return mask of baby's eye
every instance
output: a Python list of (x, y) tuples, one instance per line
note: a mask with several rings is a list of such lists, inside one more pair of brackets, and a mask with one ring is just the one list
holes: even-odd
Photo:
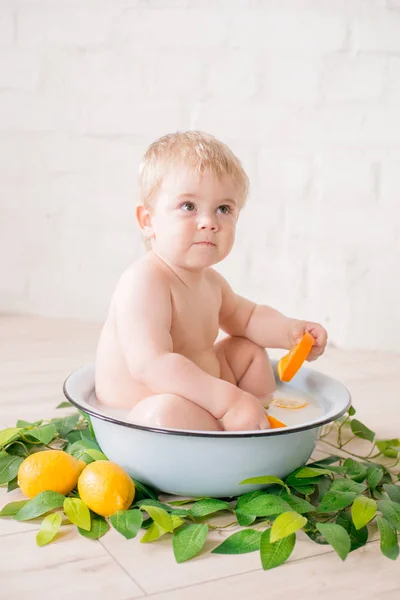
[(179, 207), (183, 210), (185, 211), (192, 212), (194, 209), (195, 211), (195, 205), (193, 202), (189, 202), (189, 201), (184, 203)]
[(220, 206), (219, 206), (217, 210), (221, 212), (223, 214), (229, 214), (231, 210), (229, 205), (222, 205)]

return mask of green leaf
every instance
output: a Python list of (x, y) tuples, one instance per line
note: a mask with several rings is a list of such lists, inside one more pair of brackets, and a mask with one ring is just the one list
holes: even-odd
[(396, 529), (400, 531), (400, 505), (390, 500), (382, 500), (377, 502), (378, 508), (382, 513), (389, 523)]
[(18, 427), (14, 427), (12, 428), (8, 428), (0, 431), (0, 448), (3, 447), (12, 441), (13, 441), (19, 438), (22, 430), (22, 428)]
[(305, 496), (309, 496), (314, 493), (315, 489), (315, 485), (306, 485), (302, 486), (298, 485), (291, 485), (292, 488), (299, 493)]
[(250, 492), (248, 492), (238, 497), (237, 502), (235, 506), (235, 510), (240, 509), (240, 507), (248, 503), (255, 498), (260, 496), (264, 496), (266, 492), (260, 489), (258, 489)]
[(206, 498), (208, 499), (201, 500), (197, 502), (189, 509), (189, 513), (194, 517), (202, 517), (221, 511), (225, 510), (232, 511), (231, 505), (227, 502), (218, 499)]
[(187, 504), (192, 504), (197, 501), (206, 499), (208, 497), (198, 497), (196, 498), (188, 498), (180, 500), (168, 502), (172, 506), (181, 506)]
[(90, 439), (81, 439), (76, 441), (66, 448), (66, 451), (78, 460), (82, 460), (88, 464), (97, 460), (108, 460), (108, 458), (102, 453), (98, 444), (94, 440)]
[(383, 476), (380, 482), (379, 483), (379, 487), (382, 486), (384, 485), (382, 484), (391, 484), (392, 482), (392, 476), (389, 470), (382, 464), (377, 464), (382, 470), (383, 472)]
[(358, 482), (364, 481), (367, 476), (367, 466), (350, 458), (345, 460), (343, 465), (346, 470), (347, 475), (352, 479)]
[(78, 532), (83, 536), (92, 539), (98, 539), (104, 535), (108, 530), (109, 526), (105, 518), (92, 512), (91, 513), (91, 527), (90, 532), (78, 526)]
[[(155, 522), (151, 522), (151, 517), (143, 522), (142, 528), (147, 528), (146, 534), (141, 538), (140, 543), (145, 543), (153, 541), (166, 534), (171, 532), (168, 531)], [(171, 519), (173, 530), (181, 526), (185, 522), (179, 517), (171, 514)]]
[(246, 493), (240, 496), (237, 501), (235, 508), (235, 514), (237, 518), (239, 525), (246, 527), (251, 524), (256, 520), (257, 516), (250, 514), (247, 512), (241, 512), (241, 506), (245, 505), (251, 500), (257, 497), (262, 496), (266, 493), (261, 490), (254, 490), (254, 491)]
[(140, 540), (140, 543), (146, 543), (151, 542), (155, 540), (169, 532), (155, 522), (152, 522), (152, 523)]
[(56, 427), (52, 424), (48, 424), (39, 427), (35, 427), (29, 430), (29, 436), (30, 436), (39, 441), (43, 444), (48, 444), (57, 434)]
[(379, 450), (384, 456), (392, 458), (397, 458), (400, 451), (400, 439), (391, 439), (387, 440), (381, 440), (376, 442), (376, 445)]
[(351, 480), (345, 479), (334, 480), (327, 492), (322, 497), (319, 505), (317, 509), (317, 513), (327, 512), (331, 512), (345, 508), (354, 501), (356, 497), (362, 493), (367, 487), (363, 484), (357, 483)]
[(33, 427), (41, 425), (43, 421), (41, 420), (35, 422), (31, 422), (23, 420), (18, 420), (16, 424), (17, 429), (18, 428), (22, 428), (27, 429), (25, 428)]
[(7, 491), (8, 492), (10, 492), (19, 487), (17, 477), (14, 478), (8, 482)]
[(327, 493), (331, 486), (332, 486), (333, 482), (329, 477), (325, 476), (321, 477), (317, 485), (318, 489), (318, 493), (313, 495), (313, 497), (316, 501), (320, 502), (325, 494)]
[(112, 526), (127, 539), (131, 539), (135, 537), (140, 529), (143, 521), (143, 515), (141, 511), (137, 509), (120, 511), (119, 511), (114, 514), (110, 517), (110, 521)]
[(95, 449), (100, 451), (100, 447), (98, 445), (94, 440), (90, 439), (79, 439), (67, 446), (66, 451), (76, 459), (81, 459), (82, 457), (88, 449)]
[(326, 470), (330, 471), (330, 475), (337, 474), (344, 475), (346, 472), (345, 468), (341, 466), (332, 465)]
[(23, 461), (22, 457), (14, 456), (7, 455), (0, 457), (0, 485), (6, 484), (17, 476), (19, 467)]
[(240, 506), (240, 513), (244, 514), (253, 515), (260, 517), (276, 515), (290, 510), (290, 505), (281, 498), (273, 495), (263, 494), (248, 501)]
[(239, 510), (235, 510), (235, 515), (238, 521), (238, 524), (243, 527), (246, 527), (252, 524), (253, 524), (257, 517), (256, 515), (252, 515), (245, 512), (241, 512), (240, 509)]
[(317, 468), (305, 466), (296, 473), (296, 478), (299, 479), (304, 479), (317, 477), (323, 475), (329, 475), (333, 472), (331, 470), (323, 468)]
[(303, 477), (298, 478), (297, 475), (303, 468), (299, 468), (294, 471), (287, 476), (285, 480), (286, 484), (292, 487), (310, 485), (316, 485), (321, 477), (316, 476), (307, 478)]
[(398, 539), (396, 531), (388, 521), (383, 517), (377, 516), (376, 520), (380, 534), (380, 545), (381, 551), (388, 559), (396, 560), (399, 554), (399, 550)]
[(14, 516), (25, 504), (27, 504), (28, 500), (21, 500), (23, 501), (18, 501), (9, 503), (4, 506), (0, 512), (0, 517), (10, 516)]
[(351, 545), (350, 538), (346, 530), (342, 526), (335, 524), (320, 523), (316, 523), (316, 527), (341, 558), (343, 560), (345, 560), (350, 550)]
[(400, 486), (393, 484), (385, 484), (384, 483), (383, 488), (391, 500), (394, 502), (400, 503)]
[(141, 498), (150, 498), (154, 500), (158, 500), (158, 495), (156, 491), (152, 488), (150, 486), (146, 486), (146, 485), (131, 477), (135, 485), (135, 500), (137, 501)]
[(260, 553), (263, 570), (269, 570), (284, 563), (290, 556), (294, 548), (296, 541), (296, 535), (293, 534), (274, 543), (270, 542), (271, 528), (262, 533), (261, 538)]
[(59, 513), (54, 513), (48, 515), (43, 519), (40, 530), (37, 534), (36, 539), (37, 545), (41, 547), (51, 542), (54, 538), (58, 532), (61, 526), (62, 520), (62, 515)]
[(351, 504), (355, 500), (359, 493), (353, 492), (342, 492), (333, 490), (329, 490), (323, 497), (317, 509), (317, 513), (329, 512), (333, 512), (344, 508)]
[(155, 522), (150, 518), (152, 517), (148, 517), (148, 518), (143, 520), (142, 527), (142, 529), (147, 529)]
[(299, 529), (303, 528), (307, 524), (307, 519), (299, 514), (291, 511), (279, 514), (272, 525), (270, 537), (270, 542), (273, 543), (294, 533)]
[(356, 415), (356, 409), (352, 406), (350, 406), (348, 410), (349, 417), (350, 416), (354, 416), (355, 413)]
[[(171, 512), (177, 509), (173, 509), (172, 507), (165, 503), (163, 503), (158, 500), (154, 500), (150, 498), (146, 498), (136, 502), (136, 507), (140, 507), (144, 505), (157, 507), (162, 509), (168, 512)], [(185, 511), (188, 512), (188, 510)]]
[(292, 510), (300, 514), (316, 511), (316, 507), (312, 504), (304, 499), (300, 498), (296, 496), (287, 494), (281, 492), (280, 497), (288, 503)]
[(367, 472), (367, 479), (368, 485), (371, 489), (375, 489), (381, 480), (384, 474), (383, 469), (376, 465), (372, 465), (368, 467)]
[(140, 506), (140, 508), (146, 511), (153, 520), (155, 522), (162, 528), (169, 532), (173, 532), (173, 527), (171, 517), (164, 509), (146, 504)]
[(16, 441), (11, 443), (7, 448), (7, 452), (3, 456), (9, 455), (18, 456), (24, 459), (29, 455), (29, 451), (33, 448), (37, 449), (37, 445), (32, 445), (28, 443), (16, 440)]
[(262, 532), (251, 529), (244, 529), (233, 534), (213, 550), (212, 553), (221, 554), (240, 554), (249, 553), (260, 549), (261, 539)]
[(161, 508), (167, 512), (176, 516), (180, 516), (187, 517), (189, 513), (189, 509), (176, 509), (169, 505), (150, 498), (145, 498), (136, 503), (136, 507), (140, 507), (144, 505), (157, 507)]
[(62, 401), (58, 406), (57, 404), (56, 409), (64, 408), (68, 408), (72, 407), (72, 405), (71, 403), (67, 401)]
[(77, 441), (90, 439), (91, 441), (95, 442), (94, 438), (91, 435), (90, 431), (87, 429), (78, 429), (80, 430), (74, 429), (76, 430), (73, 430), (65, 436), (65, 439), (71, 444), (75, 443)]
[(181, 563), (190, 559), (199, 554), (203, 547), (208, 533), (208, 527), (204, 524), (191, 524), (180, 529), (174, 533), (172, 541), (174, 554), (177, 563)]
[(320, 545), (328, 545), (328, 542), (316, 528), (315, 526), (317, 522), (310, 519), (309, 518), (307, 526), (304, 529), (304, 531), (309, 538), (314, 542)]
[(354, 501), (351, 509), (351, 513), (352, 519), (356, 529), (359, 530), (373, 519), (377, 510), (377, 506), (376, 501), (365, 496), (358, 496)]
[(261, 476), (257, 477), (254, 477), (246, 479), (240, 482), (240, 485), (253, 484), (258, 485), (262, 485), (273, 484), (280, 485), (286, 488), (289, 493), (291, 492), (288, 487), (280, 478), (273, 476)]
[(400, 450), (396, 448), (387, 448), (381, 453), (386, 457), (393, 458), (397, 458)]
[(307, 466), (310, 467), (317, 467), (331, 465), (340, 461), (341, 459), (342, 458), (336, 455), (330, 455), (323, 459), (320, 459), (308, 464)]
[(351, 552), (363, 546), (367, 543), (368, 539), (368, 530), (366, 526), (365, 526), (358, 530), (355, 527), (350, 515), (347, 511), (345, 512), (341, 512), (336, 519), (336, 524), (341, 525), (347, 532), (350, 538), (351, 544), (350, 552)]
[(353, 419), (350, 424), (353, 434), (358, 437), (367, 440), (371, 442), (373, 442), (375, 435), (375, 433), (358, 420), (357, 419)]
[(23, 521), (32, 519), (42, 515), (51, 510), (62, 507), (65, 499), (65, 496), (57, 492), (49, 491), (43, 491), (31, 500), (30, 500), (17, 512), (14, 518), (19, 521)]
[(330, 489), (331, 491), (346, 492), (353, 492), (358, 494), (362, 494), (366, 490), (367, 486), (365, 484), (354, 482), (356, 481), (345, 479), (338, 479), (332, 482)]
[(65, 436), (72, 431), (78, 422), (80, 418), (80, 414), (75, 414), (68, 416), (61, 419), (53, 419), (52, 422), (58, 432), (60, 437), (65, 439)]
[(87, 506), (80, 498), (66, 498), (63, 505), (64, 513), (72, 523), (85, 530), (90, 532), (91, 526), (91, 520), (89, 508)]
[(94, 461), (100, 460), (104, 460), (108, 461), (108, 457), (102, 452), (100, 450), (94, 449), (87, 449), (83, 455), (84, 457), (88, 456), (89, 457)]
[(86, 413), (81, 410), (78, 410), (78, 412), (83, 418), (86, 422), (92, 438), (93, 439), (97, 442), (93, 427), (90, 415)]

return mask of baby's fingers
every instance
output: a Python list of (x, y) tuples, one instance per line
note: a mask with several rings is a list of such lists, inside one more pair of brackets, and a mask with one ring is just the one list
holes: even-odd
[(325, 348), (323, 346), (322, 348), (314, 346), (310, 352), (310, 353), (307, 358), (307, 361), (311, 362), (315, 360), (320, 357), (323, 353)]
[(314, 323), (310, 323), (307, 325), (307, 329), (313, 336), (315, 341), (312, 349), (308, 357), (307, 361), (312, 361), (322, 355), (325, 349), (327, 341), (327, 332), (321, 325)]

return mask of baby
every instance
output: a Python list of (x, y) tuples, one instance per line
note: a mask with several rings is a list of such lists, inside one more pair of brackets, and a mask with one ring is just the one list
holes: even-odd
[[(308, 360), (314, 360), (324, 352), (327, 336), (325, 329), (316, 323), (289, 318), (269, 306), (259, 305), (235, 293), (223, 277), (211, 267), (229, 254), (234, 242), (237, 222), (248, 192), (248, 179), (240, 162), (227, 146), (208, 134), (189, 131), (164, 136), (149, 147), (141, 164), (139, 179), (139, 200), (135, 215), (149, 251), (123, 273), (117, 285), (97, 348), (95, 383), (98, 401), (104, 405), (131, 408), (128, 420), (141, 425), (168, 428), (219, 431), (261, 430), (269, 427), (263, 405), (275, 389), (274, 375), (265, 347), (290, 349), (308, 330), (316, 340)], [(229, 335), (216, 343), (220, 328)]]

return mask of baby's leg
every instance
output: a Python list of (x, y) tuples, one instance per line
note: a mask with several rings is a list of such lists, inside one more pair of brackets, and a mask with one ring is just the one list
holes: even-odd
[(137, 403), (127, 416), (127, 420), (139, 425), (150, 427), (195, 430), (218, 431), (222, 430), (222, 428), (217, 420), (211, 414), (194, 403), (180, 396), (173, 394), (165, 393), (147, 397)]
[(221, 371), (220, 378), (237, 385), (240, 388), (259, 398), (262, 403), (265, 403), (276, 388), (276, 383), (272, 367), (267, 353), (264, 348), (245, 338), (239, 337), (228, 336), (215, 345), (216, 354), (220, 363)]

